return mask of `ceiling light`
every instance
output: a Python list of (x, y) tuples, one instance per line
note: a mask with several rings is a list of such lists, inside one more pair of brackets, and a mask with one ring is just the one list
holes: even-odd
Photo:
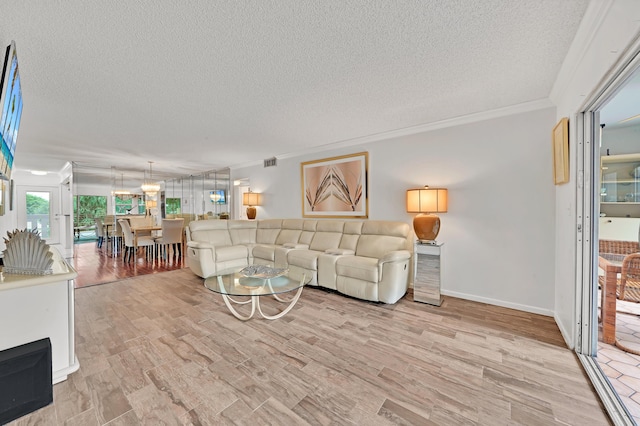
[[(142, 191), (147, 195), (151, 196), (155, 196), (160, 190), (161, 188), (159, 184), (151, 182), (147, 182), (145, 177), (145, 181), (141, 187)], [(153, 161), (149, 161), (150, 169), (150, 179), (152, 182), (152, 165)]]
[(126, 195), (131, 195), (131, 192), (127, 190), (124, 189), (123, 180), (123, 173), (121, 173), (121, 185), (120, 189), (115, 189), (117, 190), (112, 191), (112, 195), (119, 195), (117, 196)]
[(46, 171), (35, 170), (31, 170), (31, 174), (41, 176), (47, 175), (48, 172)]

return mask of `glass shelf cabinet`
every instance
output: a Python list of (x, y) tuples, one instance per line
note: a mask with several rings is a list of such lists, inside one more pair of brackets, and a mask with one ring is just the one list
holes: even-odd
[(625, 154), (621, 155), (613, 155), (601, 157), (601, 190), (600, 195), (601, 199), (601, 203), (627, 203), (640, 204), (640, 154)]

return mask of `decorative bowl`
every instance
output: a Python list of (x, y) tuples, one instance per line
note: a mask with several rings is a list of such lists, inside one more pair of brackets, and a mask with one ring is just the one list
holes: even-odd
[(267, 279), (273, 278), (281, 276), (285, 274), (289, 271), (287, 268), (273, 268), (268, 266), (262, 265), (251, 265), (241, 269), (240, 274), (244, 277)]

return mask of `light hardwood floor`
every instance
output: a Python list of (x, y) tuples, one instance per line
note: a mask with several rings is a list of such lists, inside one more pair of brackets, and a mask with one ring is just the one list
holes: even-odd
[[(280, 320), (255, 319), (243, 323), (230, 315), (219, 296), (205, 289), (201, 280), (185, 268), (76, 290), (76, 319), (77, 353), (81, 368), (66, 381), (54, 386), (54, 404), (15, 421), (11, 425), (111, 425), (166, 424), (211, 425), (226, 424), (249, 425), (390, 425), (394, 424), (415, 425), (602, 425), (611, 424), (573, 352), (567, 349), (552, 318), (448, 297), (440, 308), (413, 302), (408, 295), (395, 305), (375, 304), (312, 288), (305, 289), (296, 307)], [(274, 313), (275, 302), (261, 304)]]

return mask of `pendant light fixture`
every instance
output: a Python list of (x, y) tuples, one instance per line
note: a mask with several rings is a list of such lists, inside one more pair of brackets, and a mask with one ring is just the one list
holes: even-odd
[(152, 197), (156, 195), (160, 190), (161, 188), (159, 184), (153, 182), (152, 173), (152, 167), (153, 161), (147, 161), (149, 162), (150, 170), (150, 182), (147, 182), (146, 179), (141, 187), (142, 191), (147, 195)]

